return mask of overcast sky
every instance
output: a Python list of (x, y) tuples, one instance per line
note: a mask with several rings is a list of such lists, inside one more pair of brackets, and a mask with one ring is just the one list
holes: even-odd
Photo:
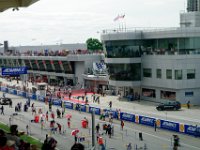
[[(100, 32), (105, 29), (111, 29), (118, 28), (122, 24), (126, 24), (126, 28), (143, 27), (175, 27), (179, 26), (179, 13), (185, 9), (186, 5), (186, 0), (41, 0), (27, 8), (22, 8), (18, 11), (13, 11), (10, 9), (0, 13), (0, 44), (5, 40), (8, 40), (10, 46), (28, 45), (41, 45), (61, 43), (65, 44), (72, 43), (84, 43), (89, 37), (100, 38)], [(113, 19), (119, 14), (125, 14), (124, 20), (114, 22)]]

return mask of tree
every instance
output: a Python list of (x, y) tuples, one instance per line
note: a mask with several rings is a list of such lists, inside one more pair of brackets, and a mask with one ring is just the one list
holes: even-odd
[(97, 39), (93, 38), (89, 38), (86, 42), (87, 46), (87, 49), (90, 50), (94, 51), (97, 50), (103, 50), (103, 46), (101, 42)]

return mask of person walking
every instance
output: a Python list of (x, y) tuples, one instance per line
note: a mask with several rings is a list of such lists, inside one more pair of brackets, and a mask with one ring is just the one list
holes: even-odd
[(12, 108), (12, 99), (9, 103), (9, 107)]
[(96, 133), (99, 133), (100, 126), (99, 123), (96, 125)]
[(46, 113), (46, 121), (48, 121), (48, 110)]
[(154, 127), (155, 133), (157, 128), (157, 123), (155, 119), (154, 123)]
[(68, 118), (67, 121), (68, 128), (70, 128), (71, 122), (70, 118)]
[(190, 101), (188, 101), (187, 104), (187, 108), (190, 109)]
[(123, 130), (124, 125), (124, 121), (122, 119), (121, 121), (121, 130)]
[(109, 104), (110, 109), (112, 109), (112, 101), (110, 101)]
[(2, 104), (1, 111), (1, 115), (4, 115), (4, 106)]

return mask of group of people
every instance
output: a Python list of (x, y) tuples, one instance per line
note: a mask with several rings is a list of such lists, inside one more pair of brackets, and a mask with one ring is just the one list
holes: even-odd
[(0, 150), (38, 150), (37, 145), (31, 145), (31, 144), (24, 141), (20, 139), (21, 132), (20, 134), (18, 131), (18, 126), (16, 125), (11, 125), (10, 128), (10, 133), (6, 133), (2, 130), (0, 128)]

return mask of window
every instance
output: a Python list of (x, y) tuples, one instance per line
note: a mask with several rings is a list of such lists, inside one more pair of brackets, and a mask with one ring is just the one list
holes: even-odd
[(162, 78), (162, 74), (161, 69), (158, 69), (156, 70), (157, 78), (161, 78), (160, 79)]
[(176, 92), (166, 91), (161, 91), (161, 98), (164, 99), (172, 100), (176, 100)]
[(151, 97), (156, 98), (156, 91), (153, 89), (148, 89), (142, 88), (142, 96), (147, 97)]
[(193, 95), (193, 91), (189, 92), (185, 92), (185, 97), (192, 97)]
[(152, 77), (152, 70), (149, 68), (144, 68), (143, 71), (143, 77)]
[(195, 69), (187, 69), (187, 79), (195, 79)]
[(168, 79), (172, 79), (172, 70), (168, 69), (166, 71), (166, 78)]
[(182, 70), (175, 70), (175, 80), (181, 80), (182, 78)]

